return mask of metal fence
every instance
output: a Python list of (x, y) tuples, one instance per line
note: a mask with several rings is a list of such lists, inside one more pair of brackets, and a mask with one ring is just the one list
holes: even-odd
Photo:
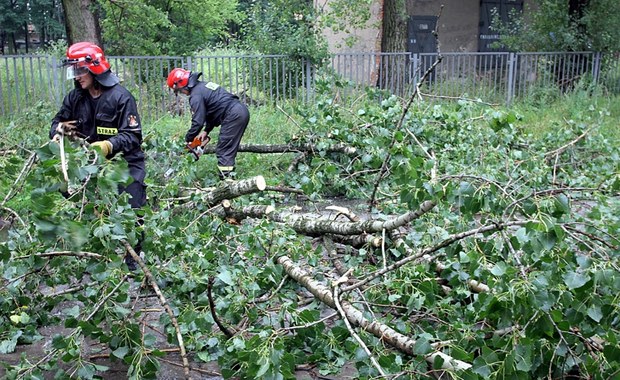
[[(136, 98), (142, 117), (157, 118), (169, 113), (182, 112), (187, 105), (185, 97), (175, 97), (164, 83), (168, 73), (175, 66), (203, 72), (203, 78), (218, 83), (237, 95), (246, 103), (258, 105), (289, 100), (308, 102), (313, 100), (319, 84), (327, 81), (341, 85), (339, 96), (344, 99), (352, 98), (369, 86), (404, 97), (410, 96), (417, 87), (421, 93), (435, 97), (461, 97), (476, 98), (488, 102), (509, 104), (517, 99), (539, 94), (564, 93), (584, 84), (597, 87), (607, 93), (620, 94), (620, 58), (619, 54), (588, 52), (565, 52), (561, 53), (447, 53), (437, 54), (383, 53), (361, 53), (335, 54), (324, 64), (318, 67), (305, 60), (278, 55), (257, 55), (186, 57), (157, 57), (135, 56), (109, 57), (112, 69)], [(62, 97), (73, 87), (73, 82), (65, 80), (59, 59), (51, 56), (35, 55), (18, 55), (14, 56), (0, 56), (0, 117), (18, 113), (40, 101), (61, 105)]]

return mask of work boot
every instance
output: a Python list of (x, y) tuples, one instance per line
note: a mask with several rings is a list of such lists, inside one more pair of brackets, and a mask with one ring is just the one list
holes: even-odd
[(219, 174), (219, 178), (220, 180), (229, 181), (234, 181), (235, 173), (234, 171), (221, 171), (220, 169)]
[(129, 253), (127, 253), (124, 258), (124, 261), (127, 266), (129, 271), (131, 272), (135, 272), (137, 269), (138, 265), (137, 263)]

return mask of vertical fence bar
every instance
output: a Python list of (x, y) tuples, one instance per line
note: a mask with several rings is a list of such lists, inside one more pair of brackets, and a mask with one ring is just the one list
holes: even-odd
[(599, 84), (600, 69), (601, 61), (601, 52), (597, 52), (593, 54), (593, 57), (592, 72), (591, 72), (593, 80), (593, 83), (595, 86)]
[(507, 93), (506, 104), (509, 105), (511, 104), (513, 96), (516, 77), (515, 73), (516, 67), (516, 54), (511, 52), (509, 56), (508, 69), (508, 74)]
[[(1, 72), (0, 74), (0, 107), (1, 115), (5, 115), (6, 114), (5, 105), (5, 100), (3, 84), (3, 77)], [(0, 63), (4, 63), (2, 64), (6, 67), (8, 58), (4, 58), (0, 57)]]

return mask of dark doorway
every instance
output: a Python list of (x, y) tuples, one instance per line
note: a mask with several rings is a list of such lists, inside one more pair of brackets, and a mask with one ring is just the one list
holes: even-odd
[[(409, 52), (413, 54), (421, 53), (414, 64), (415, 76), (422, 75), (430, 68), (437, 57), (437, 43), (433, 32), (436, 28), (437, 20), (437, 16), (410, 16), (408, 22), (408, 38), (407, 47)], [(426, 81), (433, 81), (435, 73), (431, 72)]]
[(410, 16), (408, 22), (408, 41), (407, 43), (408, 51), (412, 53), (437, 53), (436, 39), (432, 33), (435, 29), (437, 21), (437, 16)]
[(480, 5), (479, 41), (478, 47), (478, 51), (483, 52), (497, 52), (506, 51), (505, 49), (492, 47), (492, 43), (499, 41), (499, 36), (496, 31), (490, 29), (493, 17), (493, 9), (497, 9), (497, 10), (502, 22), (508, 22), (513, 14), (516, 13), (521, 14), (523, 10), (523, 6), (524, 0), (481, 0)]

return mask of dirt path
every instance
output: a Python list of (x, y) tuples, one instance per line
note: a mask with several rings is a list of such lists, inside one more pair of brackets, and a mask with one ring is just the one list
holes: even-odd
[[(166, 336), (162, 333), (163, 329), (159, 322), (161, 316), (164, 312), (156, 296), (147, 289), (140, 288), (140, 283), (130, 279), (130, 291), (132, 305), (135, 301), (134, 310), (143, 313), (140, 322), (145, 332), (153, 334), (156, 338), (156, 347), (161, 350), (166, 350), (166, 356), (158, 358), (160, 365), (157, 378), (162, 380), (185, 379), (181, 356), (178, 352), (178, 346), (170, 345), (166, 340)], [(60, 326), (49, 326), (37, 329), (42, 338), (31, 344), (18, 345), (13, 353), (0, 355), (0, 379), (5, 379), (7, 367), (19, 364), (22, 354), (32, 363), (36, 363), (49, 352), (54, 336), (59, 335), (67, 336), (74, 330)], [(106, 346), (94, 341), (87, 340), (81, 345), (83, 358), (87, 358), (94, 364), (108, 367), (108, 370), (97, 374), (101, 378), (109, 380), (116, 380), (127, 379), (128, 365), (118, 360), (109, 359), (109, 350)], [(190, 354), (188, 357), (191, 370), (190, 376), (195, 380), (222, 380), (219, 367), (217, 361), (207, 362), (196, 361)], [(319, 377), (311, 371), (297, 371), (296, 380), (325, 379), (354, 379), (355, 369), (347, 365), (340, 376), (334, 377)], [(59, 303), (50, 313), (58, 316), (63, 315), (61, 310), (77, 305), (78, 301)], [(45, 379), (54, 379), (54, 372), (45, 373)], [(61, 367), (67, 371), (71, 366), (71, 362)], [(91, 280), (85, 276), (82, 282), (87, 283)], [(61, 289), (49, 289), (49, 291), (58, 291)]]

